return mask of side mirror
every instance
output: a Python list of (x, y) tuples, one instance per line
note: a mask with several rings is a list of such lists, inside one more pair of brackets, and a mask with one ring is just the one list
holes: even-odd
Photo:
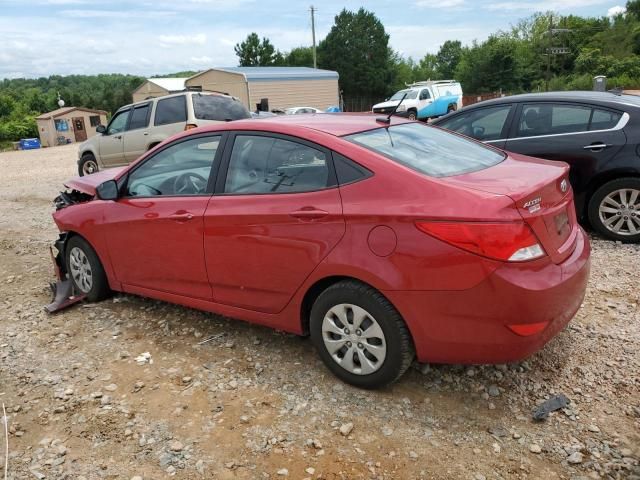
[(100, 184), (96, 189), (96, 193), (98, 198), (102, 200), (117, 200), (119, 192), (118, 191), (118, 186), (116, 180), (108, 180)]
[(104, 134), (106, 131), (106, 127), (103, 125), (98, 125), (96, 128), (96, 132), (102, 134)]

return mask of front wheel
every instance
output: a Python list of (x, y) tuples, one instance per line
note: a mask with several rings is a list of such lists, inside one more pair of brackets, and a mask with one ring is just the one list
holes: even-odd
[(88, 175), (99, 171), (99, 167), (94, 155), (90, 153), (86, 153), (82, 155), (82, 156), (78, 166), (79, 174), (81, 176)]
[(93, 302), (99, 301), (109, 297), (110, 291), (107, 278), (102, 265), (94, 249), (82, 238), (78, 236), (73, 236), (68, 242), (65, 248), (65, 257), (68, 277), (69, 275), (74, 285), (75, 290), (85, 295), (88, 301)]
[(370, 287), (354, 281), (341, 281), (327, 288), (317, 299), (312, 307), (310, 326), (311, 339), (325, 365), (340, 379), (355, 386), (363, 388), (378, 388), (391, 383), (398, 379), (410, 365), (414, 357), (414, 350), (409, 331), (399, 313), (382, 294)]
[(408, 119), (413, 121), (417, 119), (417, 113), (414, 111), (409, 111), (408, 114)]
[(600, 187), (592, 196), (588, 205), (588, 215), (591, 226), (605, 237), (627, 243), (640, 242), (640, 178), (621, 178), (609, 182)]

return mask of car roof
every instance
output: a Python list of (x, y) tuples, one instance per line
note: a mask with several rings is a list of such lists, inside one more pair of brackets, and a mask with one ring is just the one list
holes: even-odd
[(523, 94), (508, 96), (487, 100), (465, 107), (465, 110), (495, 104), (531, 102), (541, 101), (556, 102), (563, 102), (569, 101), (590, 103), (602, 105), (610, 105), (614, 104), (635, 107), (640, 107), (640, 97), (638, 96), (608, 92), (584, 91), (559, 91), (557, 92), (547, 92)]
[[(283, 115), (261, 119), (258, 123), (253, 119), (238, 120), (220, 125), (202, 127), (199, 131), (216, 130), (264, 130), (276, 132), (280, 132), (284, 129), (297, 130), (309, 129), (337, 136), (342, 136), (388, 126), (388, 124), (375, 120), (386, 116), (378, 114), (327, 113), (318, 114)], [(391, 126), (410, 122), (406, 119), (399, 117), (391, 117)]]

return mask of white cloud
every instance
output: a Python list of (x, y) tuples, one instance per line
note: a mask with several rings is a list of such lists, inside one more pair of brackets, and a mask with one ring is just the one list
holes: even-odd
[[(417, 61), (423, 58), (426, 53), (436, 53), (445, 41), (454, 39), (459, 40), (464, 44), (469, 44), (474, 40), (483, 40), (487, 37), (489, 32), (476, 25), (472, 25), (459, 23), (455, 26), (447, 27), (440, 27), (428, 25), (390, 25), (385, 28), (390, 35), (390, 43), (392, 48), (405, 56), (410, 57)], [(420, 38), (420, 42), (415, 40)]]
[(624, 14), (626, 12), (626, 8), (622, 6), (616, 6), (609, 8), (607, 12), (607, 17), (611, 18), (620, 15)]
[(191, 35), (160, 35), (158, 38), (163, 45), (204, 45), (207, 40), (207, 36), (202, 33)]
[(548, 11), (573, 10), (602, 4), (608, 2), (608, 0), (542, 0), (540, 1), (510, 1), (491, 3), (486, 6), (487, 10), (498, 11)]
[(113, 19), (129, 19), (133, 16), (138, 15), (143, 15), (147, 18), (153, 17), (153, 18), (173, 16), (177, 12), (165, 10), (159, 10), (146, 12), (136, 11), (136, 12), (121, 10), (96, 10), (69, 9), (61, 11), (61, 14), (67, 17), (74, 18), (83, 18), (88, 19), (92, 18)]
[(193, 63), (198, 64), (203, 64), (212, 65), (213, 61), (214, 60), (210, 57), (205, 55), (197, 57), (190, 57), (190, 59)]
[(434, 8), (435, 5), (438, 8), (450, 8), (461, 7), (466, 6), (466, 0), (441, 0), (436, 3), (432, 0), (417, 0), (415, 3), (416, 6), (421, 7), (425, 7)]

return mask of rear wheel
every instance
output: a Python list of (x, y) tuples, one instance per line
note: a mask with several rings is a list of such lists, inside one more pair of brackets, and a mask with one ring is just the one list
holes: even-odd
[(105, 272), (97, 255), (91, 246), (82, 238), (78, 236), (74, 236), (68, 242), (65, 248), (65, 257), (68, 275), (72, 280), (76, 291), (86, 295), (87, 300), (94, 302), (102, 300), (108, 297), (111, 294)]
[(91, 153), (86, 153), (82, 155), (80, 163), (78, 168), (80, 176), (88, 175), (99, 171), (99, 167), (94, 155)]
[(378, 388), (395, 381), (406, 371), (414, 357), (413, 344), (408, 330), (403, 320), (397, 311), (384, 296), (372, 288), (354, 281), (341, 281), (327, 288), (317, 299), (312, 307), (310, 327), (311, 338), (323, 362), (340, 379), (355, 386), (365, 388)]
[(600, 187), (592, 196), (588, 205), (588, 212), (589, 220), (594, 229), (608, 238), (628, 243), (634, 243), (640, 241), (640, 178), (621, 178), (609, 182)]
[(456, 111), (457, 108), (456, 105), (452, 104), (448, 106), (447, 113), (450, 113)]

